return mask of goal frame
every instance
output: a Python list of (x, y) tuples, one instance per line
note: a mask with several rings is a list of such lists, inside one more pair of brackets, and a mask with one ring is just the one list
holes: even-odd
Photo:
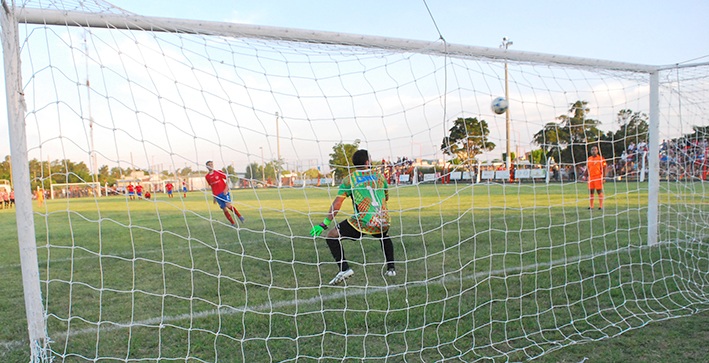
[[(48, 338), (42, 299), (37, 253), (25, 122), (26, 109), (24, 100), (20, 62), (19, 23), (46, 25), (104, 28), (161, 32), (222, 35), (240, 38), (265, 38), (286, 41), (345, 45), (373, 48), (385, 48), (390, 51), (411, 52), (466, 58), (505, 60), (534, 63), (546, 63), (583, 68), (601, 68), (649, 74), (649, 154), (648, 163), (649, 177), (647, 229), (648, 245), (658, 244), (658, 218), (660, 181), (659, 98), (659, 72), (676, 66), (657, 66), (572, 57), (503, 49), (451, 44), (441, 41), (433, 42), (319, 31), (315, 31), (251, 25), (138, 16), (133, 14), (102, 14), (27, 8), (17, 9), (3, 0), (1, 19), (8, 116), (12, 163), (17, 206), (16, 215), (27, 321), (33, 362), (47, 361)], [(694, 64), (682, 67), (702, 65)]]
[[(522, 51), (455, 44), (438, 41), (434, 42), (333, 32), (295, 29), (278, 27), (156, 17), (148, 17), (136, 15), (99, 14), (71, 11), (61, 11), (27, 8), (21, 8), (16, 17), (18, 22), (32, 24), (108, 28), (128, 30), (224, 35), (239, 38), (262, 38), (299, 42), (347, 45), (374, 48), (384, 48), (392, 51), (411, 52), (467, 58), (482, 58), (533, 63), (547, 63), (584, 68), (602, 68), (610, 70), (628, 71), (648, 74), (650, 78), (649, 87), (649, 113), (648, 204), (648, 245), (654, 245), (658, 243), (657, 235), (660, 185), (659, 94), (659, 72), (675, 66), (658, 66)], [(709, 63), (683, 65), (683, 67), (690, 67)]]

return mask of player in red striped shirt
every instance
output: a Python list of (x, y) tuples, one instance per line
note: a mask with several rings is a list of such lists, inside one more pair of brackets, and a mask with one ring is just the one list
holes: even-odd
[(225, 173), (220, 170), (214, 170), (212, 161), (208, 161), (206, 165), (209, 172), (205, 177), (212, 190), (212, 192), (217, 202), (227, 218), (231, 222), (232, 226), (237, 226), (229, 211), (233, 211), (242, 223), (245, 222), (244, 217), (233, 207), (227, 183), (227, 177)]
[(165, 189), (167, 193), (169, 198), (173, 198), (173, 187), (174, 187), (172, 183), (170, 182), (169, 182), (165, 185)]
[(128, 184), (127, 188), (126, 186), (126, 190), (128, 193), (128, 197), (129, 195), (130, 200), (134, 200), (135, 198), (134, 186), (132, 184)]

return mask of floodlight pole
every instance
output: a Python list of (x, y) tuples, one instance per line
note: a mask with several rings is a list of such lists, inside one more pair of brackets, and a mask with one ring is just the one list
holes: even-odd
[(263, 147), (259, 147), (261, 151), (262, 161), (262, 180), (265, 185), (265, 164), (264, 160)]
[(280, 143), (279, 122), (279, 112), (275, 113), (276, 118), (276, 122), (277, 144), (277, 166), (276, 164), (277, 169), (276, 170), (277, 182), (278, 187), (281, 187), (282, 185), (281, 177), (280, 172), (281, 152), (280, 147)]
[(88, 35), (85, 29), (84, 36), (84, 40), (86, 64), (86, 78), (87, 100), (88, 114), (89, 120), (91, 149), (89, 154), (90, 156), (90, 165), (95, 196), (98, 192), (99, 197), (101, 191), (100, 187), (95, 187), (98, 183), (98, 176), (97, 155), (95, 150), (94, 135), (94, 125), (91, 108), (91, 102), (90, 93), (91, 93), (89, 77), (89, 58)]
[(520, 158), (520, 144), (521, 136), (520, 132), (510, 127), (509, 129), (511, 133), (512, 132), (513, 132), (517, 134), (516, 144), (515, 146), (516, 158)]
[[(50, 187), (51, 187), (52, 182), (51, 175), (51, 159), (49, 155), (47, 155), (47, 156), (48, 176), (46, 177), (48, 178)], [(41, 183), (42, 193), (44, 193), (45, 186), (44, 188), (44, 182)]]
[[(508, 75), (508, 62), (506, 59), (504, 64), (505, 82), (505, 100), (509, 103), (506, 112), (506, 156), (505, 161), (507, 170), (510, 171), (511, 163), (510, 130), (510, 121), (509, 98)], [(499, 47), (507, 50), (509, 46), (514, 43), (504, 36), (502, 42)]]

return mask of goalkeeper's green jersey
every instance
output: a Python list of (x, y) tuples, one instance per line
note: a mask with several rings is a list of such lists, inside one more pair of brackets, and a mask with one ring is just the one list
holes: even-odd
[(356, 170), (343, 180), (337, 195), (343, 195), (352, 199), (354, 208), (354, 213), (348, 220), (351, 225), (360, 232), (368, 234), (379, 234), (387, 231), (390, 224), (390, 218), (386, 206), (386, 192), (388, 185), (384, 176), (375, 169), (369, 169), (365, 170)]

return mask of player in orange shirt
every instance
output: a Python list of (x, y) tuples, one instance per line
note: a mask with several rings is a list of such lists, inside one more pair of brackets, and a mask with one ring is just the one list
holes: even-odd
[(39, 189), (39, 186), (36, 193), (37, 202), (39, 207), (43, 206), (44, 194), (44, 190)]
[(603, 157), (599, 153), (597, 146), (592, 146), (591, 151), (592, 156), (588, 156), (586, 172), (588, 176), (588, 187), (590, 195), (590, 210), (594, 209), (594, 189), (599, 199), (599, 210), (602, 210), (604, 201), (603, 186), (607, 163)]

